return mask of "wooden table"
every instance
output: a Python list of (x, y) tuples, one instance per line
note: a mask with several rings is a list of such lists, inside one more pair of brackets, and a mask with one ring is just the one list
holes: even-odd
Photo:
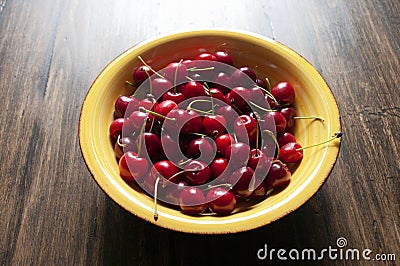
[[(400, 118), (400, 2), (396, 0), (263, 1), (259, 0), (245, 1), (106, 1), (49, 0), (29, 1), (0, 0), (0, 130), (1, 134), (0, 209), (0, 265), (114, 265), (188, 265), (193, 262), (205, 264), (231, 265), (268, 264), (269, 260), (259, 260), (256, 253), (267, 244), (269, 249), (312, 249), (337, 248), (337, 239), (343, 236), (347, 241), (347, 249), (372, 249), (371, 258), (375, 254), (396, 254), (396, 261), (377, 262), (373, 265), (395, 265), (400, 263), (400, 151), (399, 146)], [(162, 229), (133, 216), (110, 200), (92, 178), (82, 157), (78, 139), (78, 123), (82, 102), (91, 84), (103, 67), (116, 56), (139, 41), (172, 31), (205, 26), (229, 27), (255, 32), (275, 39), (287, 45), (308, 59), (321, 73), (330, 85), (339, 105), (344, 135), (339, 157), (330, 177), (319, 192), (301, 208), (273, 224), (248, 232), (230, 235), (206, 236), (184, 234)], [(365, 265), (365, 261), (330, 259), (326, 256), (321, 263), (336, 265)], [(276, 263), (286, 263), (275, 256)]]

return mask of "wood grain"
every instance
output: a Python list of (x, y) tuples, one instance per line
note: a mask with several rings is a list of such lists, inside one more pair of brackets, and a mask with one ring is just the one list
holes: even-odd
[[(1, 162), (0, 179), (0, 265), (187, 265), (191, 263), (214, 264), (268, 264), (257, 259), (256, 252), (266, 244), (272, 248), (314, 248), (318, 250), (336, 245), (337, 238), (346, 237), (349, 248), (370, 249), (375, 253), (396, 253), (397, 263), (400, 258), (400, 157), (398, 133), (400, 129), (400, 61), (400, 2), (396, 0), (380, 1), (376, 0), (354, 1), (335, 0), (323, 1), (305, 0), (263, 1), (259, 0), (235, 2), (217, 1), (190, 2), (186, 1), (55, 1), (46, 0), (28, 1), (0, 1), (0, 125)], [(89, 87), (102, 68), (116, 56), (136, 43), (155, 36), (173, 31), (208, 26), (234, 28), (255, 32), (278, 40), (300, 53), (318, 69), (331, 87), (339, 105), (344, 136), (339, 157), (329, 179), (317, 194), (301, 208), (273, 224), (248, 232), (226, 236), (202, 236), (178, 233), (156, 227), (131, 215), (111, 201), (99, 188), (88, 171), (81, 155), (78, 138), (78, 124), (81, 105)], [(344, 265), (344, 260), (327, 261), (323, 264)], [(365, 265), (363, 261), (346, 261), (353, 265)], [(397, 265), (392, 261), (381, 265)]]

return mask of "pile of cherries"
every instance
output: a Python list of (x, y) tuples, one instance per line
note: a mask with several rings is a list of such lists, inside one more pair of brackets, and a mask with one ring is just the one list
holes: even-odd
[(271, 191), (284, 188), (290, 181), (291, 175), (290, 166), (300, 162), (303, 156), (303, 149), (296, 141), (293, 131), (295, 119), (302, 118), (321, 119), (317, 117), (298, 117), (293, 106), (295, 99), (295, 90), (290, 83), (283, 81), (272, 87), (267, 78), (261, 79), (249, 65), (238, 68), (233, 67), (232, 57), (228, 52), (219, 50), (212, 53), (203, 52), (193, 59), (185, 59), (168, 64), (165, 68), (156, 71), (140, 57), (142, 64), (136, 67), (133, 73), (133, 81), (126, 82), (135, 89), (132, 95), (117, 97), (115, 104), (114, 119), (109, 128), (110, 137), (115, 147), (115, 155), (118, 160), (121, 178), (134, 187), (138, 186), (154, 198), (154, 217), (157, 221), (157, 202), (160, 200), (172, 207), (178, 207), (187, 214), (201, 214), (208, 209), (211, 214), (227, 215), (234, 211), (239, 200), (260, 199), (265, 198)]

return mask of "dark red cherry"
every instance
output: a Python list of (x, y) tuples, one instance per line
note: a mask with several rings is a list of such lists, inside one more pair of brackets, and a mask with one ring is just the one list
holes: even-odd
[(214, 83), (214, 87), (218, 88), (224, 94), (228, 93), (230, 91), (231, 85), (231, 80), (229, 76), (226, 73), (222, 72), (218, 72), (213, 79)]
[(268, 158), (260, 149), (252, 149), (250, 152), (250, 158), (248, 162), (247, 166), (251, 167), (255, 172), (257, 177), (259, 177), (264, 178), (269, 170), (272, 158)]
[(176, 103), (174, 101), (170, 100), (165, 100), (156, 105), (154, 109), (154, 112), (161, 115), (161, 116), (159, 116), (155, 115), (154, 118), (156, 120), (160, 121), (164, 121), (165, 118), (163, 117), (162, 116), (168, 116), (169, 112), (173, 110), (178, 108)]
[(242, 68), (236, 70), (232, 75), (231, 77), (231, 81), (233, 86), (250, 86), (254, 85), (255, 82), (257, 77), (256, 74), (251, 68), (247, 67), (240, 67)]
[(203, 53), (202, 53), (196, 56), (196, 60), (201, 60), (216, 61), (216, 56), (214, 56), (214, 55), (210, 53), (205, 52)]
[[(160, 156), (160, 151), (161, 143), (159, 138), (156, 134), (148, 132), (144, 132), (140, 137), (140, 134), (136, 140), (137, 150), (139, 150), (139, 146), (142, 145), (140, 155), (144, 157), (149, 158), (153, 161), (157, 161)], [(146, 154), (143, 149), (145, 148), (146, 149), (147, 155)]]
[(145, 126), (145, 131), (149, 131), (150, 128), (153, 122), (153, 115), (150, 114), (145, 112), (139, 111), (134, 111), (129, 117), (128, 119), (130, 124), (131, 124), (133, 131), (138, 132), (140, 131), (144, 123), (146, 123)]
[(267, 83), (262, 79), (257, 78), (256, 81), (255, 81), (258, 86), (263, 88), (267, 90), (269, 90)]
[(227, 148), (225, 153), (225, 157), (229, 162), (229, 167), (233, 168), (237, 168), (242, 166), (247, 165), (248, 160), (250, 157), (250, 149), (249, 145), (246, 144), (241, 142), (236, 142), (238, 143), (233, 143), (229, 146)]
[(179, 140), (174, 140), (171, 136), (171, 135), (166, 134), (162, 134), (161, 140), (161, 151), (163, 155), (162, 157), (164, 157), (176, 163), (177, 163), (185, 158), (182, 152), (182, 150), (186, 150), (186, 147), (180, 137)]
[(289, 129), (293, 127), (295, 123), (295, 121), (294, 117), (296, 117), (296, 110), (292, 107), (285, 107), (280, 110), (280, 113), (285, 117), (287, 124), (287, 129)]
[(279, 157), (280, 160), (285, 163), (294, 163), (300, 161), (303, 157), (303, 151), (301, 145), (296, 142), (289, 142), (280, 148)]
[(142, 107), (148, 110), (153, 110), (154, 108), (157, 104), (157, 100), (155, 98), (151, 97), (148, 97), (144, 99), (139, 102), (139, 108)]
[(221, 90), (216, 88), (210, 88), (210, 93), (212, 97), (219, 100), (223, 102), (225, 101), (225, 97)]
[(124, 125), (127, 121), (125, 118), (117, 118), (110, 124), (109, 129), (109, 133), (112, 139), (113, 138), (115, 141), (121, 133)]
[(174, 205), (179, 205), (179, 200), (180, 194), (184, 188), (186, 188), (188, 184), (186, 182), (182, 181), (178, 181), (177, 184), (177, 186), (167, 186), (163, 189), (164, 195), (165, 200), (169, 203), (170, 203)]
[(184, 174), (185, 181), (189, 183), (191, 185), (201, 185), (206, 183), (210, 180), (211, 176), (211, 171), (208, 165), (203, 162), (196, 160), (192, 160), (186, 164), (184, 168), (185, 173)]
[(179, 170), (177, 166), (175, 166), (175, 164), (168, 160), (163, 160), (156, 162), (152, 167), (150, 171), (153, 178), (155, 180), (158, 178), (163, 178), (171, 182), (175, 182), (177, 180), (178, 176), (177, 174)]
[(136, 86), (140, 86), (147, 78), (155, 73), (147, 66), (143, 65), (136, 68), (135, 69), (133, 75), (133, 80)]
[(201, 137), (193, 140), (188, 143), (186, 150), (186, 155), (188, 158), (197, 159), (208, 164), (212, 161), (215, 156), (216, 152), (216, 146), (214, 141), (210, 138)]
[(176, 62), (175, 62), (168, 64), (162, 71), (162, 75), (167, 79), (173, 84), (178, 84), (186, 81), (186, 76), (188, 76), (188, 74), (187, 65), (182, 63)]
[(221, 115), (206, 115), (203, 119), (203, 128), (205, 133), (209, 136), (215, 138), (225, 133), (226, 127), (226, 122), (225, 118)]
[(209, 190), (206, 197), (207, 202), (208, 206), (212, 212), (213, 212), (220, 215), (227, 215), (231, 213), (232, 213), (236, 206), (236, 199), (234, 194), (230, 191), (225, 188), (221, 187), (217, 187)]
[(134, 142), (133, 138), (129, 137), (122, 137), (117, 141), (116, 142), (114, 148), (115, 155), (117, 159), (120, 159), (125, 152), (132, 151), (137, 151), (135, 142)]
[(193, 187), (186, 187), (181, 191), (180, 195), (179, 200), (181, 210), (185, 213), (194, 215), (195, 214), (199, 214), (203, 212), (206, 208), (207, 206), (205, 197), (203, 193), (199, 188)]
[(215, 158), (211, 163), (209, 167), (210, 167), (211, 172), (211, 176), (213, 180), (220, 177), (221, 178), (225, 178), (223, 177), (227, 175), (221, 176), (225, 171), (228, 164), (228, 161), (224, 158)]
[(167, 117), (171, 119), (164, 121), (164, 129), (168, 132), (179, 132), (183, 134), (192, 133), (198, 133), (203, 130), (202, 119), (198, 114), (198, 113), (193, 110), (174, 109), (170, 111)]
[(188, 99), (194, 97), (206, 96), (206, 92), (204, 87), (200, 82), (194, 81), (188, 81), (190, 82), (186, 83), (183, 93), (185, 97), (185, 99)]
[(268, 187), (265, 182), (261, 182), (258, 180), (255, 182), (259, 184), (249, 197), (250, 198), (255, 199), (262, 198), (266, 196), (268, 192)]
[(229, 146), (233, 143), (235, 143), (235, 139), (229, 134), (224, 134), (220, 136), (219, 136), (215, 139), (215, 143), (217, 148), (217, 152), (219, 156), (224, 157), (225, 157), (226, 151)]
[(295, 100), (295, 91), (292, 85), (288, 82), (281, 82), (277, 84), (277, 85), (273, 87), (271, 92), (275, 99), (281, 104), (293, 104)]
[(182, 61), (182, 65), (183, 63), (186, 67), (188, 69), (195, 67), (195, 61), (188, 59), (186, 59)]
[(156, 99), (161, 98), (164, 93), (170, 90), (173, 86), (173, 84), (168, 79), (157, 77), (151, 81), (152, 91), (152, 93)]
[(227, 129), (229, 130), (233, 129), (234, 122), (238, 117), (239, 116), (238, 114), (232, 106), (227, 105), (221, 107), (217, 110), (217, 114), (222, 116), (225, 118), (226, 122)]
[[(137, 110), (138, 109), (139, 101), (138, 99), (131, 96), (126, 96), (122, 95), (118, 97), (115, 103), (115, 115), (116, 117), (120, 117), (129, 116), (129, 114), (135, 110)], [(127, 114), (126, 113), (128, 106), (130, 106), (129, 109), (132, 110), (131, 112)]]
[[(265, 100), (265, 96), (264, 93), (260, 87), (253, 87), (249, 89), (250, 97), (249, 95), (249, 100), (252, 102), (265, 109), (269, 108), (268, 107)], [(258, 107), (251, 106), (252, 109), (255, 110), (259, 111), (260, 110), (256, 108)]]
[(216, 59), (216, 61), (230, 65), (233, 65), (233, 61), (231, 55), (225, 51), (221, 51), (221, 50), (213, 53)]
[(148, 170), (149, 164), (148, 165), (148, 160), (142, 157), (138, 157), (138, 155), (134, 152), (129, 151), (131, 152), (127, 152), (120, 158), (119, 163), (120, 176), (126, 181), (128, 182), (137, 181), (144, 177), (144, 176)]
[(230, 180), (229, 184), (233, 184), (233, 188), (232, 189), (234, 194), (239, 196), (242, 197), (246, 197), (250, 196), (255, 188), (256, 187), (251, 187), (252, 185), (251, 183), (253, 178), (255, 178), (253, 169), (245, 166), (240, 168), (233, 172), (229, 180)]
[(243, 110), (247, 109), (248, 105), (249, 97), (250, 99), (250, 94), (249, 90), (243, 87), (235, 87), (230, 91), (229, 96), (228, 98), (231, 104), (232, 105), (236, 106), (239, 109), (243, 111)]
[(184, 101), (185, 99), (185, 97), (183, 93), (171, 91), (167, 91), (162, 97), (162, 101), (170, 100), (176, 102), (174, 103), (178, 104)]
[(265, 181), (268, 187), (273, 188), (279, 188), (288, 185), (290, 181), (291, 175), (291, 173), (289, 169), (285, 164), (278, 160), (273, 162), (270, 169), (268, 173)]
[(272, 128), (273, 124), (271, 120), (272, 119), (273, 119), (275, 126), (276, 133), (281, 133), (285, 130), (287, 126), (287, 122), (286, 119), (282, 113), (275, 111), (273, 112), (267, 112), (265, 116), (264, 115), (264, 120), (263, 129), (267, 129), (273, 132)]
[(241, 115), (235, 120), (234, 125), (234, 130), (238, 141), (247, 143), (248, 142), (252, 143), (255, 141), (257, 134), (257, 123), (255, 119), (248, 115)]
[(290, 142), (296, 142), (296, 139), (294, 135), (289, 132), (283, 132), (277, 136), (277, 140), (280, 147), (281, 147)]

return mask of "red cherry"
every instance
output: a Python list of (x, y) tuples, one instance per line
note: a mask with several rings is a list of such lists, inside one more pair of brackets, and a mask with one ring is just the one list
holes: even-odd
[(196, 81), (188, 81), (190, 82), (186, 83), (183, 93), (186, 99), (188, 99), (194, 97), (206, 96), (206, 92), (205, 89), (201, 83)]
[(229, 180), (230, 180), (230, 184), (234, 184), (233, 189), (232, 189), (235, 195), (237, 195), (241, 197), (246, 197), (250, 196), (255, 187), (251, 188), (251, 183), (253, 178), (255, 178), (253, 169), (245, 166), (240, 168), (233, 172)]
[(206, 200), (204, 195), (202, 191), (198, 188), (194, 187), (186, 187), (181, 191), (179, 199), (180, 207), (183, 212), (189, 214), (200, 214), (206, 209), (207, 205), (205, 204)]
[(148, 66), (142, 65), (136, 68), (135, 69), (133, 75), (133, 79), (136, 86), (140, 86), (146, 79), (154, 73)]
[(292, 107), (281, 108), (280, 112), (285, 118), (287, 123), (287, 127), (285, 128), (289, 129), (293, 127), (295, 123), (295, 121), (294, 117), (296, 117), (296, 110)]
[(229, 129), (233, 129), (233, 126), (234, 122), (238, 116), (237, 112), (236, 112), (232, 106), (227, 105), (221, 107), (217, 110), (217, 114), (220, 115), (221, 115), (225, 118), (227, 127)]
[[(146, 158), (150, 158), (153, 161), (157, 161), (160, 156), (160, 151), (161, 143), (159, 138), (156, 134), (148, 132), (144, 132), (141, 136), (139, 135), (136, 140), (137, 150), (139, 150), (139, 145), (142, 145), (142, 150), (145, 146), (147, 153)], [(142, 151), (141, 153), (140, 155), (144, 154)], [(140, 144), (140, 138), (142, 139)]]
[(121, 137), (115, 144), (114, 149), (115, 155), (117, 159), (120, 159), (124, 153), (130, 151), (134, 151), (136, 150), (136, 146), (134, 140), (130, 137)]
[(233, 143), (235, 143), (235, 141), (233, 137), (231, 135), (227, 134), (222, 134), (224, 135), (219, 136), (215, 139), (215, 143), (217, 148), (217, 152), (221, 157), (225, 157), (226, 151), (229, 146)]
[(175, 174), (177, 174), (179, 170), (175, 165), (175, 164), (168, 160), (163, 160), (155, 163), (152, 167), (150, 171), (153, 178), (155, 180), (158, 178), (164, 178), (169, 181), (171, 182), (175, 182), (179, 176)]
[(211, 171), (208, 165), (203, 162), (196, 160), (192, 160), (185, 165), (184, 170), (185, 170), (184, 177), (187, 182), (192, 185), (201, 185), (206, 183), (210, 180), (211, 176)]
[(145, 112), (139, 111), (135, 111), (130, 115), (128, 119), (133, 131), (139, 132), (141, 129), (144, 123), (146, 123), (145, 127), (145, 131), (149, 131), (150, 128), (153, 122), (153, 115), (149, 114)]
[(273, 189), (282, 187), (287, 186), (290, 181), (291, 175), (291, 173), (289, 169), (285, 164), (278, 160), (273, 162), (265, 180), (268, 187), (275, 188)]
[(182, 65), (183, 63), (186, 67), (188, 69), (195, 67), (195, 61), (188, 59), (186, 59), (182, 61)]
[(250, 158), (248, 162), (247, 166), (251, 167), (255, 172), (257, 177), (265, 177), (269, 169), (270, 165), (272, 159), (267, 157), (260, 149), (252, 149), (250, 152)]
[[(267, 103), (265, 100), (265, 96), (264, 93), (260, 87), (253, 87), (249, 89), (250, 97), (249, 95), (249, 100), (254, 103), (261, 107), (266, 109), (268, 108)], [(253, 106), (252, 107), (253, 109)]]
[(184, 101), (185, 99), (185, 97), (183, 93), (178, 92), (168, 91), (162, 97), (162, 101), (170, 100), (176, 102), (174, 103), (178, 104)]
[(231, 104), (232, 105), (236, 106), (239, 109), (243, 111), (243, 110), (247, 109), (250, 96), (250, 94), (249, 90), (243, 87), (234, 87), (230, 92), (228, 98)]
[(109, 129), (109, 133), (112, 139), (113, 138), (115, 141), (121, 133), (124, 125), (127, 121), (125, 118), (117, 118), (110, 124)]
[(252, 86), (256, 80), (257, 77), (256, 74), (251, 68), (247, 67), (240, 67), (242, 68), (236, 70), (232, 75), (231, 77), (232, 85), (235, 86)]
[(225, 101), (225, 97), (221, 90), (216, 88), (210, 88), (210, 93), (212, 97), (219, 100), (223, 102)]
[(241, 115), (235, 120), (234, 125), (235, 134), (236, 134), (238, 141), (244, 142), (248, 142), (252, 143), (255, 141), (257, 134), (257, 123), (255, 119), (248, 115)]
[(278, 143), (280, 147), (281, 147), (290, 142), (296, 142), (296, 137), (295, 139), (294, 135), (289, 132), (283, 132), (277, 136)]
[(184, 134), (191, 133), (200, 133), (203, 129), (202, 120), (198, 113), (193, 110), (174, 109), (169, 112), (167, 117), (171, 119), (164, 121), (164, 129), (168, 132), (176, 132), (180, 130), (180, 133)]
[(249, 197), (249, 198), (256, 199), (262, 198), (265, 197), (268, 192), (268, 188), (265, 182), (262, 182), (258, 180), (255, 182), (259, 184)]
[(231, 80), (229, 76), (226, 73), (222, 72), (218, 72), (212, 80), (214, 81), (214, 87), (218, 88), (224, 94), (228, 93), (230, 91), (231, 85)]
[(186, 147), (183, 147), (183, 141), (179, 138), (179, 142), (175, 141), (170, 135), (166, 134), (162, 134), (161, 140), (161, 151), (163, 155), (162, 157), (166, 157), (167, 159), (172, 161), (176, 163), (184, 159), (184, 155), (182, 154), (182, 150), (186, 150)]
[(280, 148), (279, 154), (279, 158), (282, 162), (287, 163), (292, 163), (300, 161), (303, 157), (303, 151), (301, 145), (296, 142), (289, 142)]
[(271, 128), (273, 124), (271, 123), (273, 118), (275, 126), (276, 133), (281, 133), (285, 130), (287, 126), (287, 122), (285, 117), (282, 113), (278, 112), (267, 112), (264, 118), (264, 120), (263, 129), (267, 129), (273, 132), (272, 128)]
[(142, 107), (148, 110), (153, 110), (154, 108), (157, 104), (157, 100), (155, 98), (151, 97), (148, 97), (144, 99), (139, 102), (139, 108)]
[(255, 81), (258, 86), (263, 88), (267, 90), (269, 90), (267, 83), (262, 79), (257, 78), (256, 81)]
[(165, 100), (156, 105), (154, 109), (154, 112), (159, 114), (162, 115), (162, 116), (158, 116), (157, 115), (153, 118), (156, 120), (160, 121), (164, 121), (164, 118), (162, 117), (163, 116), (168, 116), (169, 112), (173, 110), (178, 108), (176, 103), (174, 101), (170, 100)]
[(225, 171), (228, 164), (228, 161), (224, 158), (215, 158), (211, 163), (209, 167), (210, 167), (211, 172), (211, 176), (213, 180), (220, 177), (224, 172)]
[(201, 137), (193, 140), (189, 142), (187, 146), (186, 153), (187, 157), (194, 159), (198, 159), (204, 162), (208, 163), (212, 161), (212, 160), (215, 156), (216, 151), (216, 147), (215, 142), (208, 138)]
[(225, 157), (229, 162), (229, 166), (235, 168), (242, 166), (247, 165), (248, 160), (250, 157), (250, 149), (249, 145), (246, 144), (241, 142), (237, 142), (232, 144), (227, 148), (225, 153)]
[(295, 91), (293, 87), (290, 83), (286, 82), (281, 82), (274, 86), (271, 92), (275, 99), (281, 104), (293, 104), (295, 100)]
[(209, 206), (210, 210), (217, 214), (222, 215), (227, 215), (231, 213), (232, 213), (236, 206), (236, 199), (233, 193), (224, 188), (220, 187), (216, 187), (218, 188), (212, 188), (207, 194), (206, 199), (208, 203), (208, 208)]
[(182, 63), (176, 62), (175, 62), (168, 64), (162, 71), (162, 75), (174, 84), (178, 84), (186, 81), (186, 76), (188, 76), (188, 74), (187, 65)]
[(205, 133), (209, 136), (214, 138), (219, 136), (225, 133), (226, 127), (226, 122), (225, 118), (221, 115), (206, 115), (203, 120), (203, 128)]
[(196, 56), (196, 60), (201, 60), (216, 61), (217, 58), (213, 54), (204, 52), (205, 53), (202, 53)]
[(152, 94), (153, 94), (155, 98), (160, 98), (162, 95), (173, 87), (173, 84), (168, 80), (164, 78), (158, 78), (160, 77), (153, 79), (151, 82), (152, 90)]
[(137, 181), (144, 177), (144, 176), (148, 170), (148, 160), (144, 158), (140, 157), (139, 158), (135, 152), (127, 152), (120, 158), (119, 165), (120, 175), (124, 180), (128, 182)]
[(180, 194), (184, 188), (186, 188), (188, 184), (186, 182), (182, 181), (178, 181), (177, 184), (177, 186), (166, 186), (163, 191), (164, 193), (164, 197), (168, 203), (170, 203), (174, 205), (179, 205), (179, 200)]
[(214, 57), (215, 55), (216, 61), (230, 65), (233, 65), (233, 61), (231, 55), (225, 51), (217, 51), (213, 53)]
[[(133, 110), (138, 110), (139, 100), (131, 96), (126, 96), (122, 95), (118, 97), (115, 103), (115, 116), (118, 117), (124, 117), (125, 115), (125, 113), (127, 117)], [(127, 111), (128, 106), (131, 106), (128, 108), (132, 111), (130, 113), (126, 114), (126, 109)]]

